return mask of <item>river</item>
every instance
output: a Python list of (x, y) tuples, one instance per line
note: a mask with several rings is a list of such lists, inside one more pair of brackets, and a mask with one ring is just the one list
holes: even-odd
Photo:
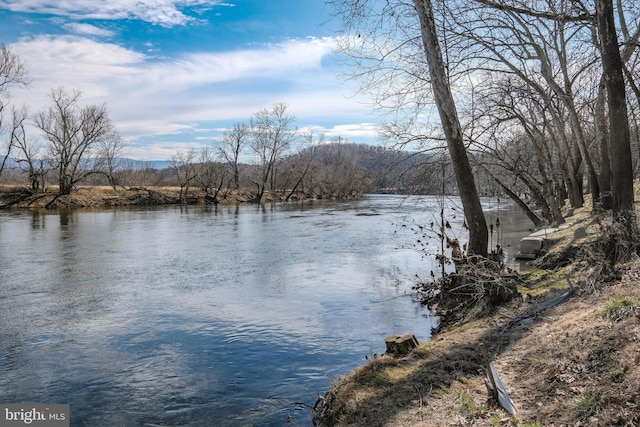
[[(0, 211), (0, 403), (59, 403), (71, 405), (71, 426), (252, 426), (311, 425), (310, 407), (335, 379), (364, 362), (366, 356), (384, 352), (384, 336), (411, 331), (422, 341), (428, 340), (436, 320), (411, 297), (411, 285), (435, 268), (433, 256), (440, 243), (433, 241), (421, 252), (416, 227), (439, 221), (439, 198), (372, 195), (356, 202), (320, 201), (260, 206), (170, 207), (59, 211)], [(483, 202), (491, 217), (501, 216), (501, 231), (494, 236), (513, 257), (513, 244), (527, 233), (528, 222), (513, 206), (488, 199)], [(460, 223), (459, 210), (446, 213), (453, 224)]]

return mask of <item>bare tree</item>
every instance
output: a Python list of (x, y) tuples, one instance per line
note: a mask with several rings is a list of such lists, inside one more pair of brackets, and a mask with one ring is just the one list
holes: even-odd
[(177, 178), (180, 189), (180, 199), (182, 204), (186, 204), (188, 192), (192, 183), (198, 175), (199, 169), (195, 162), (197, 155), (194, 151), (185, 152), (179, 151), (171, 156), (171, 164)]
[(149, 187), (158, 185), (161, 180), (160, 172), (146, 162), (127, 159), (119, 163), (118, 180), (119, 183), (129, 189), (148, 189)]
[[(629, 86), (636, 94), (634, 76), (625, 65), (638, 55), (640, 33), (637, 8), (627, 7), (621, 1), (599, 0), (592, 2), (557, 0), (547, 0), (546, 5), (498, 0), (473, 0), (482, 5), (479, 9), (490, 10), (485, 16), (500, 12), (510, 17), (510, 22), (526, 22), (528, 28), (516, 39), (499, 38), (499, 44), (526, 47), (521, 63), (540, 60), (540, 72), (560, 103), (566, 108), (571, 125), (570, 136), (576, 139), (581, 150), (580, 156), (586, 163), (595, 203), (598, 188), (593, 186), (597, 181), (595, 166), (591, 164), (586, 144), (586, 133), (582, 132), (585, 116), (577, 107), (575, 90), (586, 87), (588, 92), (599, 94), (589, 102), (598, 103), (591, 118), (601, 149), (601, 180), (609, 178), (614, 212), (631, 212), (633, 204), (633, 173), (630, 140), (630, 128), (628, 116), (624, 76), (626, 72)], [(528, 34), (541, 33), (540, 29), (554, 29), (546, 32), (561, 37), (551, 37), (553, 44), (544, 41), (539, 45), (533, 44)], [(594, 46), (589, 40), (596, 40), (597, 51), (585, 55), (570, 46)], [(604, 92), (601, 87), (606, 87), (609, 124), (608, 139), (604, 112), (602, 106)], [(599, 66), (601, 78), (592, 78), (584, 71), (593, 70)], [(548, 52), (556, 48), (558, 61), (550, 61)], [(578, 76), (586, 74), (592, 81), (592, 89)], [(489, 27), (485, 26), (481, 32), (476, 32), (477, 40), (483, 39)], [(569, 58), (574, 61), (577, 57), (582, 60), (567, 66)], [(608, 182), (601, 186), (607, 194), (610, 186)], [(629, 22), (635, 22), (636, 29), (629, 27)], [(554, 83), (555, 74), (561, 79), (558, 83)], [(553, 65), (560, 65), (560, 69), (552, 70)], [(521, 70), (511, 68), (514, 75)], [(512, 28), (503, 24), (500, 29)], [(623, 44), (617, 39), (621, 35)]]
[[(481, 256), (487, 256), (488, 232), (471, 168), (468, 159), (461, 126), (451, 92), (452, 64), (445, 61), (442, 54), (431, 1), (416, 0), (412, 2), (398, 1), (379, 2), (370, 0), (358, 1), (335, 0), (330, 2), (335, 12), (344, 22), (345, 41), (341, 49), (350, 59), (354, 69), (352, 77), (361, 84), (361, 90), (374, 95), (374, 106), (386, 114), (390, 120), (384, 127), (385, 134), (395, 140), (396, 147), (416, 143), (427, 149), (446, 141), (455, 168), (459, 191), (470, 231), (469, 252)], [(442, 123), (439, 131), (424, 118), (435, 103)]]
[(626, 88), (623, 75), (623, 65), (618, 44), (617, 31), (615, 26), (614, 11), (612, 0), (596, 0), (596, 15), (602, 52), (602, 62), (604, 79), (608, 95), (609, 123), (610, 140), (609, 147), (613, 196), (612, 201), (614, 213), (625, 216), (634, 217), (633, 169), (631, 159), (630, 137), (626, 98)]
[(488, 252), (488, 230), (472, 171), (467, 154), (461, 127), (446, 71), (438, 38), (433, 11), (433, 7), (430, 0), (415, 0), (415, 5), (420, 21), (422, 39), (429, 67), (431, 82), (436, 104), (452, 161), (459, 188), (460, 195), (467, 224), (469, 228), (469, 254), (486, 257)]
[(34, 117), (35, 125), (43, 132), (48, 144), (49, 160), (52, 164), (52, 169), (56, 171), (59, 188), (58, 195), (70, 194), (74, 186), (92, 174), (105, 173), (101, 159), (105, 159), (108, 155), (104, 153), (104, 147), (117, 142), (114, 126), (108, 116), (105, 104), (81, 106), (79, 102), (81, 95), (79, 91), (68, 93), (62, 88), (52, 90), (50, 96), (52, 103), (49, 107), (37, 113)]
[(7, 98), (9, 89), (11, 86), (16, 85), (26, 87), (30, 82), (26, 68), (23, 61), (9, 48), (2, 44), (0, 47), (0, 98)]
[(117, 133), (114, 132), (100, 141), (99, 157), (95, 159), (96, 164), (94, 166), (96, 169), (102, 171), (106, 177), (111, 187), (115, 190), (117, 187), (122, 185), (118, 173), (122, 167), (122, 160), (120, 157), (124, 150), (124, 145), (120, 137)]
[(521, 192), (526, 193), (537, 206), (548, 223), (560, 224), (564, 221), (561, 214), (562, 201), (557, 192), (562, 176), (557, 171), (561, 171), (561, 163), (565, 161), (564, 151), (555, 144), (558, 138), (551, 138), (552, 133), (558, 129), (551, 126), (547, 111), (546, 100), (537, 95), (524, 82), (499, 75), (494, 78), (488, 78), (475, 96), (474, 109), (471, 119), (475, 134), (473, 136), (476, 159), (482, 163), (482, 169), (522, 208), (527, 204), (511, 189), (506, 188), (505, 183), (522, 184)]
[[(513, 2), (502, 1), (492, 2), (481, 0), (461, 0), (448, 2), (445, 12), (447, 33), (454, 42), (449, 42), (449, 53), (464, 63), (473, 80), (482, 81), (481, 90), (490, 93), (495, 91), (494, 84), (515, 88), (519, 91), (518, 97), (529, 103), (534, 102), (550, 119), (545, 128), (552, 132), (571, 162), (568, 168), (571, 176), (566, 182), (573, 184), (569, 192), (573, 207), (581, 207), (583, 203), (582, 178), (586, 167), (592, 194), (597, 201), (599, 194), (599, 181), (589, 144), (589, 121), (585, 120), (584, 109), (589, 100), (589, 84), (595, 70), (593, 58), (597, 56), (597, 51), (591, 42), (591, 30), (580, 20), (568, 22), (546, 18), (554, 14), (550, 12), (544, 16), (530, 15), (510, 6)], [(560, 11), (570, 9), (567, 0), (544, 0), (535, 4), (542, 9), (556, 12), (556, 16), (560, 16)], [(469, 129), (478, 129), (477, 115), (469, 125)]]
[(277, 103), (270, 109), (262, 109), (255, 114), (251, 121), (251, 149), (256, 156), (258, 169), (257, 176), (250, 180), (257, 186), (256, 202), (261, 203), (268, 183), (274, 181), (274, 171), (276, 163), (285, 155), (295, 140), (298, 131), (291, 128), (296, 118), (287, 114), (287, 105), (283, 103)]
[[(5, 131), (6, 125), (5, 123), (10, 87), (15, 86), (24, 87), (28, 86), (30, 81), (28, 75), (25, 65), (17, 55), (4, 45), (0, 45), (0, 137)], [(10, 136), (6, 141), (4, 155), (1, 160), (0, 165), (0, 176), (1, 176), (12, 149), (14, 140), (14, 136), (13, 132), (20, 127), (21, 123), (16, 123), (15, 120), (10, 124), (12, 131), (8, 132)], [(12, 118), (17, 117), (13, 113)]]
[(304, 194), (304, 181), (312, 169), (312, 165), (316, 159), (318, 152), (318, 146), (324, 142), (324, 135), (322, 132), (315, 140), (313, 128), (303, 132), (303, 142), (295, 155), (289, 159), (290, 166), (289, 171), (293, 181), (284, 200), (288, 201), (300, 189)]
[(234, 189), (239, 189), (239, 160), (241, 152), (249, 142), (251, 128), (245, 123), (239, 122), (234, 124), (232, 128), (226, 130), (221, 138), (215, 142), (215, 146), (219, 155), (230, 167), (232, 171)]
[(47, 172), (44, 160), (42, 157), (43, 153), (42, 146), (36, 141), (28, 140), (26, 128), (25, 124), (29, 114), (25, 106), (21, 109), (13, 109), (13, 130), (11, 134), (11, 143), (17, 150), (15, 157), (22, 170), (28, 174), (30, 185), (31, 192), (45, 191), (45, 176)]
[(205, 194), (205, 199), (214, 203), (219, 203), (219, 196), (228, 177), (227, 171), (225, 170), (224, 165), (213, 160), (211, 152), (209, 148), (205, 146), (200, 153), (198, 173), (196, 178), (200, 187)]

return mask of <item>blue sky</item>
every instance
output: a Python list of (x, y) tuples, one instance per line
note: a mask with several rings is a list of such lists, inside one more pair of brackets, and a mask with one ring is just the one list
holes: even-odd
[(327, 139), (340, 136), (354, 142), (376, 143), (376, 117), (350, 84), (340, 79), (340, 64), (334, 51), (337, 35), (334, 23), (329, 22), (330, 11), (322, 0), (108, 0), (0, 0), (0, 42), (9, 46), (26, 64), (33, 83), (28, 90), (13, 89), (11, 102), (18, 105), (26, 103), (33, 112), (47, 105), (50, 89), (59, 87), (82, 90), (84, 103), (106, 103), (110, 115), (127, 146), (127, 156), (141, 160), (166, 159), (179, 150), (199, 149), (211, 142), (235, 122), (248, 121), (255, 112), (279, 102), (286, 102), (300, 129), (314, 127), (316, 132), (324, 132)]

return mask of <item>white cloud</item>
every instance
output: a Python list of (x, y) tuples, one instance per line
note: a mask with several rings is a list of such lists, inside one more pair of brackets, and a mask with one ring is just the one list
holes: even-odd
[(24, 39), (11, 45), (12, 49), (25, 61), (29, 74), (33, 81), (33, 88), (29, 91), (31, 97), (38, 97), (56, 87), (78, 88), (88, 95), (94, 97), (104, 97), (110, 94), (109, 82), (115, 78), (123, 78), (137, 72), (138, 67), (144, 64), (145, 56), (114, 44), (102, 43), (86, 38), (74, 36), (39, 36), (34, 38)]
[(179, 152), (187, 152), (190, 150), (198, 151), (204, 146), (211, 145), (212, 140), (205, 141), (201, 141), (197, 143), (186, 143), (177, 140), (170, 142), (151, 142), (142, 146), (135, 144), (130, 144), (125, 147), (124, 157), (139, 160), (170, 160), (172, 156)]
[(114, 44), (101, 42), (78, 36), (40, 36), (21, 40), (11, 45), (26, 62), (31, 75), (37, 80), (58, 81), (57, 86), (75, 82), (82, 84), (87, 82), (100, 81), (112, 83), (116, 79), (119, 84), (150, 88), (159, 85), (165, 90), (174, 90), (251, 78), (276, 78), (286, 80), (295, 79), (297, 73), (320, 68), (322, 59), (331, 52), (333, 44), (332, 39), (314, 39), (287, 41), (281, 44), (237, 51), (191, 53), (182, 57), (159, 62), (143, 54)]
[(324, 134), (324, 142), (330, 142), (338, 137), (346, 141), (371, 141), (376, 139), (379, 132), (378, 125), (374, 123), (363, 122), (361, 123), (354, 123), (337, 125), (328, 127), (318, 126), (307, 126), (300, 129), (301, 132), (309, 131), (313, 130), (314, 135)]
[[(237, 121), (247, 121), (258, 110), (278, 102), (288, 102), (292, 114), (298, 117), (300, 127), (315, 122), (327, 123), (327, 137), (340, 136), (351, 139), (358, 137), (374, 138), (374, 125), (367, 124), (331, 128), (335, 123), (355, 123), (367, 121), (362, 105), (355, 99), (344, 98), (346, 88), (336, 80), (332, 72), (322, 68), (323, 60), (332, 53), (333, 39), (315, 39), (291, 40), (283, 43), (226, 52), (200, 52), (163, 60), (114, 44), (79, 36), (52, 36), (48, 35), (22, 39), (10, 47), (25, 61), (33, 82), (31, 89), (14, 91), (12, 101), (18, 104), (26, 103), (34, 112), (48, 104), (47, 96), (52, 88), (81, 89), (84, 103), (105, 103), (120, 134), (133, 145), (144, 143), (155, 153), (144, 157), (137, 151), (137, 158), (167, 158), (167, 149), (153, 143), (153, 138), (172, 136), (172, 140), (206, 141), (207, 135), (200, 127), (211, 129), (211, 123), (226, 127)], [(219, 132), (211, 130), (210, 137), (217, 136)]]
[(151, 69), (153, 79), (170, 80), (172, 87), (191, 86), (208, 83), (216, 83), (247, 78), (267, 78), (272, 77), (284, 79), (295, 78), (295, 73), (301, 70), (318, 69), (321, 65), (322, 58), (331, 53), (335, 44), (333, 40), (328, 38), (318, 39), (310, 39), (303, 40), (292, 40), (277, 44), (236, 51), (192, 53), (176, 61), (159, 64)]
[(64, 1), (42, 0), (0, 0), (0, 8), (15, 12), (49, 14), (68, 17), (74, 19), (103, 19), (107, 20), (122, 19), (136, 19), (166, 26), (182, 25), (194, 19), (182, 13), (180, 9), (193, 7), (209, 9), (218, 5), (220, 1), (210, 0), (112, 0), (104, 1), (86, 0)]
[(371, 137), (375, 137), (378, 132), (378, 125), (374, 123), (358, 123), (356, 124), (349, 124), (337, 125), (332, 128), (329, 133), (330, 135), (341, 136), (348, 138)]
[(90, 24), (82, 23), (69, 23), (64, 25), (65, 28), (72, 32), (77, 34), (84, 35), (104, 37), (112, 37), (116, 34), (109, 30), (103, 29)]

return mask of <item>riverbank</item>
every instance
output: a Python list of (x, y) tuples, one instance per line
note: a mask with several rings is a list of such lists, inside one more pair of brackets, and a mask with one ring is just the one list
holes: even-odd
[[(154, 187), (130, 189), (101, 186), (81, 186), (69, 195), (58, 196), (54, 191), (34, 193), (22, 186), (0, 186), (0, 208), (73, 208), (129, 206), (151, 206), (177, 204), (181, 204), (180, 189), (176, 187)], [(185, 203), (190, 205), (215, 203), (225, 205), (255, 201), (256, 193), (248, 189), (233, 190), (219, 195), (215, 200), (198, 189), (191, 189)], [(267, 203), (283, 201), (287, 197), (283, 194), (266, 192), (261, 202)], [(301, 196), (295, 195), (289, 200), (298, 200)]]
[[(601, 238), (607, 219), (592, 217), (586, 207), (567, 217), (567, 228), (554, 234), (550, 242), (552, 247), (547, 256), (523, 276), (524, 280), (518, 289), (522, 296), (486, 315), (469, 318), (441, 331), (406, 357), (396, 358), (387, 355), (374, 358), (340, 379), (318, 404), (317, 424), (328, 426), (517, 426), (640, 426), (640, 260), (634, 259), (612, 274), (602, 275)], [(481, 344), (486, 347), (518, 411), (516, 417), (510, 417), (491, 401), (485, 385)], [(531, 320), (517, 321), (559, 295), (571, 290), (571, 296), (559, 305), (539, 313)]]

